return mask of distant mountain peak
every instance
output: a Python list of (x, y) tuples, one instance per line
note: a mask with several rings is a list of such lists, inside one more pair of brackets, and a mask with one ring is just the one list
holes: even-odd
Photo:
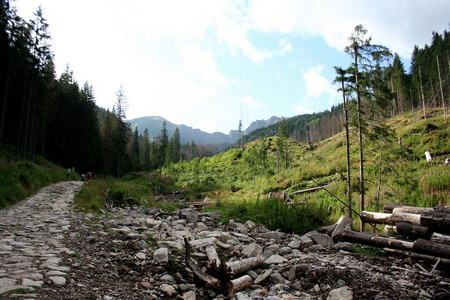
[[(209, 133), (184, 125), (177, 125), (160, 116), (146, 116), (128, 120), (132, 129), (137, 127), (139, 132), (142, 133), (146, 128), (149, 132), (149, 135), (153, 138), (160, 136), (164, 120), (166, 123), (166, 127), (169, 138), (174, 134), (177, 127), (180, 133), (180, 140), (182, 144), (190, 143), (193, 142), (199, 145), (206, 145), (208, 144), (224, 146), (228, 146), (236, 143), (239, 138), (239, 134), (237, 130), (232, 130), (228, 135), (220, 132)], [(283, 118), (273, 116), (268, 120), (259, 120), (252, 122), (248, 128), (243, 133), (244, 135), (258, 129), (263, 128), (281, 121)]]

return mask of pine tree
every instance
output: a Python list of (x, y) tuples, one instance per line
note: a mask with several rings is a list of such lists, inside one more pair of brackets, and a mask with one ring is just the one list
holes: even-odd
[(133, 171), (138, 171), (141, 169), (140, 158), (139, 136), (138, 128), (136, 125), (133, 135), (130, 152), (132, 167)]
[(144, 145), (143, 156), (143, 169), (146, 171), (150, 171), (151, 166), (150, 149), (150, 140), (149, 133), (147, 128), (146, 127), (143, 134), (144, 136), (143, 141)]
[(126, 118), (126, 112), (127, 100), (122, 85), (116, 94), (117, 98), (115, 107), (114, 107), (117, 118), (117, 123), (114, 129), (113, 151), (115, 151), (117, 159), (117, 177), (120, 178), (121, 162), (127, 151), (127, 146), (130, 139), (130, 131), (129, 124), (124, 121)]

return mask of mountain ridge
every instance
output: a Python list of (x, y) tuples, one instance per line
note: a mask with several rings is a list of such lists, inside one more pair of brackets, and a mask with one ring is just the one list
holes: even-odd
[[(128, 120), (127, 121), (133, 130), (137, 127), (140, 134), (146, 129), (148, 130), (151, 139), (157, 139), (161, 132), (164, 120), (166, 123), (166, 128), (169, 139), (174, 133), (177, 127), (180, 133), (180, 140), (182, 144), (185, 144), (193, 142), (199, 145), (218, 145), (226, 147), (237, 142), (239, 138), (239, 130), (232, 130), (227, 134), (220, 132), (209, 133), (201, 130), (184, 124), (175, 124), (160, 116), (145, 116)], [(244, 135), (248, 134), (253, 131), (276, 123), (285, 118), (273, 116), (267, 120), (258, 120), (251, 123), (247, 129), (243, 131)]]

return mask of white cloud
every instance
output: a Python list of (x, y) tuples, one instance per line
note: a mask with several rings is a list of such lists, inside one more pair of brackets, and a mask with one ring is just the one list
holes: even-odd
[(240, 101), (243, 103), (247, 104), (251, 106), (261, 106), (261, 103), (257, 101), (252, 97), (248, 95), (244, 95), (241, 99)]
[(295, 109), (296, 112), (300, 114), (308, 114), (313, 113), (313, 110), (307, 107), (306, 108), (306, 103), (302, 102), (303, 103), (298, 104)]
[[(263, 32), (270, 33), (299, 34), (305, 36), (322, 36), (329, 45), (341, 50), (348, 45), (348, 38), (356, 25), (361, 24), (368, 30), (368, 34), (374, 37), (374, 43), (386, 45), (391, 51), (399, 53), (403, 57), (409, 58), (415, 44), (421, 46), (430, 41), (431, 32), (443, 30), (448, 27), (448, 13), (450, 9), (450, 2), (444, 0), (438, 1), (416, 0), (398, 0), (394, 1), (386, 0), (357, 2), (350, 0), (337, 1), (333, 0), (312, 1), (306, 0), (280, 0), (275, 3), (270, 0), (251, 1), (251, 7), (248, 14), (254, 26)], [(441, 26), (436, 28), (437, 23)]]
[(221, 73), (217, 69), (215, 61), (213, 56), (211, 52), (204, 51), (199, 44), (183, 44), (179, 43), (178, 48), (183, 58), (183, 68), (188, 72), (196, 76), (203, 81), (213, 84), (214, 86), (224, 88), (226, 85), (226, 77)]
[(304, 75), (302, 76), (305, 81), (307, 90), (306, 95), (307, 98), (317, 98), (324, 95), (335, 93), (335, 89), (331, 85), (328, 79), (321, 75), (321, 72), (324, 66), (320, 66), (308, 69)]

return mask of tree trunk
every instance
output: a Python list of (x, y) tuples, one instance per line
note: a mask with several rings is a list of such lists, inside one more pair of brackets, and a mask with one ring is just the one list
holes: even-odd
[(391, 203), (388, 203), (384, 205), (383, 209), (385, 213), (392, 213), (394, 208), (399, 207), (401, 207), (401, 205), (399, 205)]
[(9, 94), (10, 76), (9, 71), (6, 75), (4, 83), (3, 103), (2, 112), (0, 123), (0, 144), (2, 144), (5, 124), (6, 115), (7, 105)]
[(421, 88), (421, 92), (423, 108), (424, 117), (425, 121), (427, 119), (426, 110), (425, 98), (424, 96), (422, 80), (421, 71), (420, 64), (419, 66), (419, 75)]
[(347, 108), (345, 97), (345, 90), (344, 81), (342, 78), (341, 82), (343, 98), (343, 107), (345, 122), (346, 145), (346, 158), (347, 180), (347, 199), (348, 205), (347, 203), (348, 211), (348, 215), (351, 219), (352, 217), (352, 213), (351, 180), (351, 171), (350, 150), (349, 129), (348, 113)]
[(392, 213), (380, 213), (372, 212), (362, 211), (360, 217), (362, 222), (367, 223), (381, 224), (394, 225), (394, 224), (391, 220)]
[(440, 71), (438, 55), (436, 55), (437, 65), (438, 72), (439, 78), (440, 89), (442, 101), (444, 117), (444, 121), (447, 122), (446, 110), (444, 96), (443, 92), (441, 76)]

